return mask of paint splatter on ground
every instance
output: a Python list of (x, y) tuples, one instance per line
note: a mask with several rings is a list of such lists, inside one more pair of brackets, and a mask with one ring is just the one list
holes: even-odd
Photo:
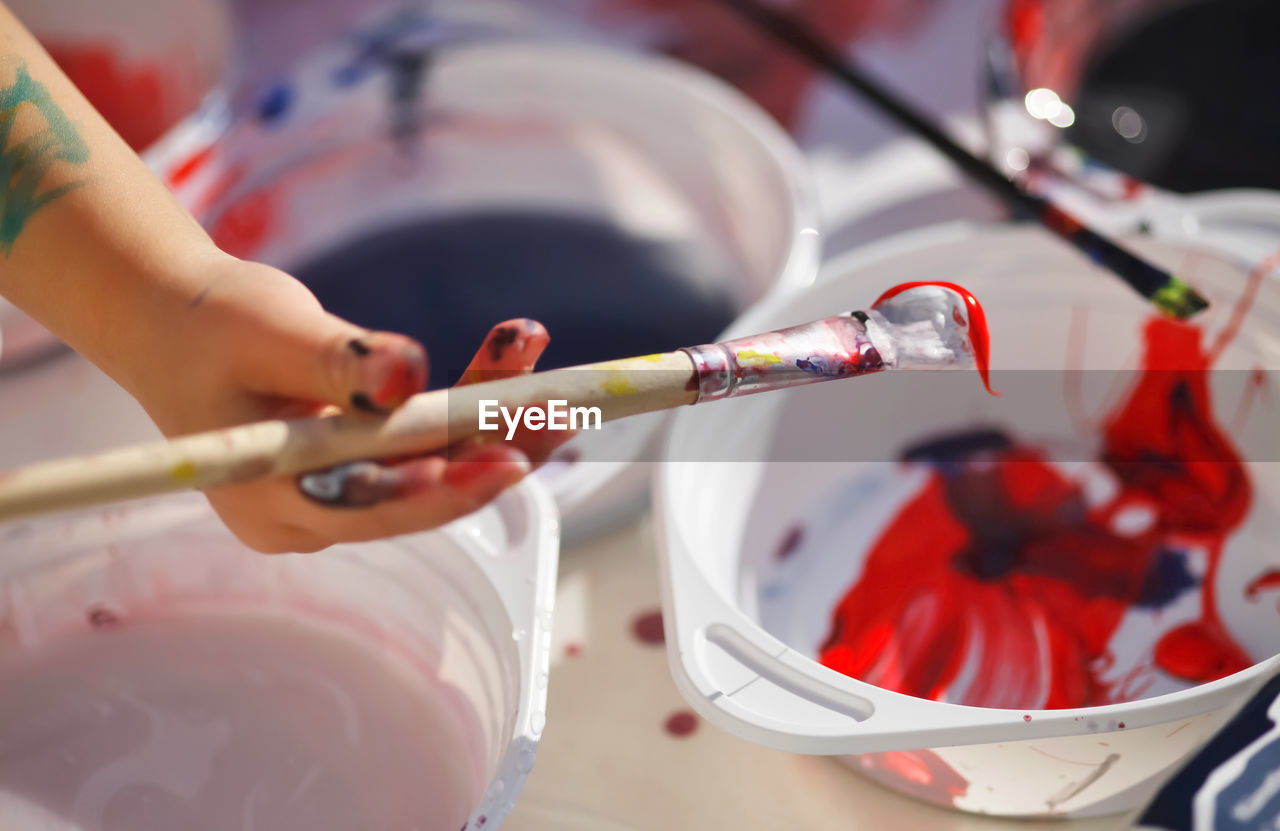
[(663, 618), (661, 610), (651, 610), (637, 615), (632, 622), (631, 630), (636, 639), (646, 645), (660, 645), (665, 642)]
[(671, 714), (664, 723), (664, 729), (670, 736), (681, 738), (689, 736), (696, 731), (700, 723), (699, 719), (693, 712), (681, 710)]

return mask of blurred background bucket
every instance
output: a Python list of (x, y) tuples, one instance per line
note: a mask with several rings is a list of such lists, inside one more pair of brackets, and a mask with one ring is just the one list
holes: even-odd
[[(1132, 239), (1133, 244), (1207, 293), (1214, 305), (1195, 328), (1152, 320), (1156, 313), (1126, 287), (1038, 229), (952, 227), (904, 235), (829, 264), (820, 283), (798, 296), (760, 305), (733, 332), (761, 331), (868, 304), (885, 288), (901, 281), (947, 279), (966, 285), (983, 301), (991, 329), (994, 399), (971, 372), (889, 374), (679, 412), (673, 422), (666, 467), (656, 478), (668, 654), (677, 685), (701, 716), (748, 740), (795, 752), (849, 755), (853, 767), (907, 794), (966, 810), (1005, 815), (1086, 815), (1136, 808), (1178, 760), (1201, 744), (1280, 662), (1280, 568), (1275, 379), (1262, 369), (1280, 361), (1280, 286), (1271, 273), (1280, 262), (1217, 247), (1189, 205), (1159, 240)], [(1143, 370), (1144, 341), (1179, 353)], [(1173, 430), (1175, 453), (1163, 444), (1164, 429)]]
[(233, 51), (229, 0), (184, 0), (178, 15), (172, 3), (156, 0), (14, 0), (7, 5), (41, 43), (93, 105), (136, 151), (144, 151), (180, 120), (199, 108), (207, 96), (229, 78)]
[[(156, 143), (169, 129), (194, 112), (231, 77), (233, 52), (229, 0), (184, 0), (179, 14), (170, 0), (12, 0), (7, 7), (28, 27), (86, 97), (134, 150), (142, 153)], [(0, 367), (13, 367), (39, 358), (60, 346), (55, 337), (0, 297)]]
[(323, 554), (264, 557), (239, 545), (199, 496), (173, 497), (0, 529), (3, 577), (0, 713), (6, 789), (0, 813), (4, 826), (157, 829), (212, 823), (221, 827), (350, 828), (368, 824), (429, 829), (495, 828), (509, 811), (533, 762), (543, 726), (558, 541), (554, 505), (534, 482), (507, 491), (495, 504), (437, 531), (372, 543), (337, 546)]
[[(994, 120), (1003, 127), (996, 139), (1024, 140), (1033, 160), (1045, 161), (1054, 141), (1065, 141), (1083, 150), (1094, 164), (1099, 162), (1145, 184), (1180, 193), (1247, 187), (1280, 189), (1280, 166), (1274, 163), (1274, 149), (1280, 141), (1280, 115), (1270, 103), (1280, 72), (1280, 56), (1273, 41), (1280, 28), (1280, 8), (1272, 3), (1233, 0), (1007, 0), (1002, 37), (992, 44), (989, 84), (995, 102), (1004, 101), (1025, 123), (1019, 125), (997, 109)], [(1015, 170), (1027, 169), (1028, 154), (1020, 151)], [(1054, 165), (1068, 168), (1077, 166), (1058, 155)]]
[[(514, 316), (538, 317), (552, 333), (543, 368), (664, 350), (714, 339), (742, 309), (769, 293), (790, 291), (814, 278), (818, 254), (815, 211), (799, 155), (784, 134), (765, 116), (722, 83), (671, 62), (567, 44), (449, 43), (449, 28), (409, 18), (317, 50), (288, 80), (264, 89), (253, 114), (214, 138), (174, 144), (161, 168), (171, 186), (228, 252), (288, 269), (310, 286), (329, 310), (362, 325), (406, 332), (423, 340), (431, 356), (433, 387), (455, 380), (492, 324)], [(643, 472), (619, 484), (629, 465), (645, 456), (663, 419), (636, 418), (575, 439), (542, 474), (561, 506), (569, 535), (612, 522), (644, 501)]]

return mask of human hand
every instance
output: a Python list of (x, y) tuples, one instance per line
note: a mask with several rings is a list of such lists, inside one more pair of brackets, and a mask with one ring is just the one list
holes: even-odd
[[(429, 366), (421, 345), (403, 335), (367, 331), (327, 313), (300, 282), (275, 268), (220, 256), (202, 271), (203, 288), (184, 312), (160, 324), (158, 342), (167, 344), (130, 363), (127, 385), (166, 435), (173, 436), (265, 419), (302, 417), (349, 409), (383, 412), (393, 409), (424, 387)], [(468, 442), (445, 453), (407, 459), (359, 462), (295, 478), (285, 477), (210, 490), (207, 497), (229, 528), (247, 545), (263, 552), (313, 551), (338, 542), (366, 540), (432, 528), (478, 509), (520, 479), (568, 435), (543, 433), (518, 435), (510, 442)], [(516, 320), (492, 329), (460, 383), (530, 371), (550, 338), (535, 321)]]

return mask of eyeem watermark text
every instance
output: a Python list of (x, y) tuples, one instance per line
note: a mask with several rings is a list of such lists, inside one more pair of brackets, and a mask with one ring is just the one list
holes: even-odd
[(567, 400), (548, 400), (546, 408), (535, 406), (517, 406), (513, 411), (496, 400), (481, 399), (479, 403), (478, 427), (479, 431), (496, 431), (500, 429), (499, 417), (506, 427), (506, 439), (511, 440), (521, 425), (530, 431), (551, 430), (585, 430), (601, 428), (602, 415), (599, 407), (569, 407)]

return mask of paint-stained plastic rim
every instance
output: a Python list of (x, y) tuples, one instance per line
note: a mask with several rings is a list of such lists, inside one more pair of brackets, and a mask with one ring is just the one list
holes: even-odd
[[(673, 517), (689, 508), (675, 502), (673, 483), (688, 462), (670, 462), (656, 466), (652, 481), (660, 579), (669, 664), (678, 689), (698, 714), (736, 736), (774, 749), (814, 755), (839, 755), (985, 744), (1098, 733), (1149, 726), (1239, 706), (1280, 667), (1280, 653), (1227, 677), (1179, 691), (1118, 704), (1055, 710), (997, 709), (937, 702), (893, 692), (847, 677), (788, 647), (764, 629), (709, 583)], [(1202, 203), (1210, 216), (1268, 218), (1280, 231), (1280, 196), (1250, 191), (1218, 193), (1160, 202), (1150, 213), (1162, 226), (1161, 239), (1175, 244), (1210, 245), (1217, 239), (1239, 247), (1242, 242), (1234, 235), (1208, 235), (1193, 219)], [(999, 234), (1029, 233), (1004, 224), (958, 222), (905, 232), (836, 258), (824, 266), (821, 281), (883, 263), (904, 252), (987, 235), (997, 245)], [(728, 337), (794, 323), (783, 312), (791, 298), (784, 295), (758, 305), (731, 326)], [(785, 706), (743, 707), (732, 699), (739, 691), (759, 684), (778, 689), (778, 700), (804, 700), (817, 707), (799, 706), (823, 716), (806, 719)], [(667, 459), (678, 435), (679, 415), (666, 436)]]
[[(493, 591), (462, 598), (460, 602), (484, 604), (493, 613), (487, 597), (499, 601), (519, 664), (513, 673), (519, 684), (512, 732), (478, 803), (464, 827), (495, 829), (510, 811), (533, 765), (547, 718), (548, 677), (559, 548), (559, 521), (554, 501), (542, 485), (527, 478), (499, 496), (490, 506), (439, 528), (409, 537), (440, 535), (465, 554), (479, 573), (473, 580), (483, 579)], [(108, 547), (161, 536), (189, 525), (218, 522), (203, 495), (184, 493), (143, 500), (120, 507), (113, 506), (0, 525), (0, 555), (6, 556), (14, 574), (45, 567)], [(496, 520), (504, 528), (507, 546), (485, 531)], [(42, 550), (50, 544), (56, 547), (52, 557)]]

